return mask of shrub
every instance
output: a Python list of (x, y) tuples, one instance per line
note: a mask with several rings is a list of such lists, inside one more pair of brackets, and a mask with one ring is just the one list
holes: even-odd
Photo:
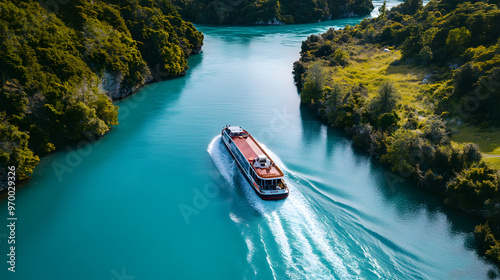
[(395, 126), (396, 126), (398, 121), (399, 121), (399, 117), (396, 112), (397, 111), (393, 111), (390, 113), (385, 113), (379, 116), (378, 123), (379, 128), (383, 131), (392, 131)]
[(483, 210), (487, 206), (486, 201), (489, 204), (493, 204), (500, 202), (499, 181), (497, 171), (490, 168), (483, 164), (478, 164), (464, 170), (453, 180), (447, 185), (447, 198), (445, 202), (450, 205), (466, 210)]
[(424, 46), (420, 51), (417, 58), (420, 63), (424, 65), (428, 65), (431, 61), (433, 58), (433, 54), (431, 48), (428, 46)]
[(446, 45), (448, 49), (448, 50), (452, 55), (454, 57), (458, 56), (458, 55), (463, 53), (468, 46), (469, 43), (471, 38), (471, 34), (469, 30), (465, 27), (460, 27), (462, 28), (456, 28), (449, 31), (446, 41)]
[(333, 60), (333, 62), (337, 64), (338, 65), (344, 66), (348, 64), (349, 55), (345, 50), (344, 52), (341, 48), (337, 48), (334, 52), (332, 56)]

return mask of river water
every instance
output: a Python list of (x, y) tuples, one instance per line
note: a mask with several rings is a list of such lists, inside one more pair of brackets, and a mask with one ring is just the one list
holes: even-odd
[[(343, 132), (323, 125), (308, 109), (301, 106), (291, 73), (293, 62), (299, 58), (300, 44), (308, 35), (348, 24), (353, 25), (361, 19), (346, 19), (313, 24), (265, 27), (197, 26), (205, 35), (204, 52), (189, 59), (190, 69), (185, 77), (149, 85), (133, 96), (116, 103), (120, 107), (119, 124), (101, 140), (93, 143), (83, 142), (42, 159), (31, 181), (16, 190), (16, 273), (7, 271), (8, 233), (5, 226), (0, 227), (0, 279), (104, 279), (109, 280), (144, 279), (484, 279), (495, 274), (494, 268), (476, 254), (472, 235), (474, 220), (442, 205), (440, 197), (414, 187), (410, 181), (388, 172), (362, 152), (354, 148)], [(264, 202), (253, 193), (220, 141), (219, 132), (225, 124), (240, 125), (262, 143), (284, 171), (291, 193), (285, 201)], [(7, 224), (7, 202), (0, 201), (0, 220)]]

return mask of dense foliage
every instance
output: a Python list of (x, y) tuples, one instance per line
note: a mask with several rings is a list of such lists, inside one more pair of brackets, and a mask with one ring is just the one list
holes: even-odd
[[(500, 11), (497, 1), (457, 1), (453, 0), (431, 1), (423, 8), (421, 1), (409, 0), (387, 12), (384, 5), (380, 10), (380, 16), (375, 19), (366, 19), (354, 27), (347, 26), (341, 30), (330, 30), (320, 35), (312, 35), (302, 44), (301, 59), (294, 64), (294, 74), (297, 85), (301, 91), (301, 100), (312, 107), (333, 126), (344, 127), (353, 138), (354, 144), (363, 147), (383, 162), (389, 164), (397, 176), (414, 178), (418, 183), (444, 195), (446, 204), (474, 213), (488, 220), (488, 224), (477, 226), (476, 235), (488, 257), (500, 264), (500, 176), (497, 170), (493, 170), (481, 162), (481, 154), (477, 144), (459, 144), (452, 141), (450, 133), (446, 126), (446, 122), (466, 122), (487, 126), (500, 124), (500, 34)], [(427, 111), (417, 104), (401, 102), (401, 95), (390, 81), (382, 82), (377, 91), (370, 92), (364, 80), (353, 83), (333, 81), (329, 74), (339, 67), (347, 67), (355, 61), (362, 61), (367, 50), (389, 51), (397, 48), (402, 54), (401, 59), (392, 62), (392, 67), (401, 64), (423, 67), (430, 72), (419, 94), (436, 104)]]
[(178, 6), (180, 13), (188, 20), (199, 23), (220, 24), (274, 24), (287, 23), (285, 24), (298, 23), (313, 22), (325, 19), (344, 17), (367, 15), (372, 11), (373, 7), (371, 0), (283, 0), (279, 1), (275, 0), (209, 0), (173, 0), (174, 5)]
[(101, 136), (117, 123), (117, 107), (112, 104), (111, 99), (126, 96), (142, 85), (154, 79), (178, 76), (187, 70), (187, 57), (201, 49), (203, 37), (191, 24), (182, 20), (170, 2), (157, 0), (99, 1), (80, 0), (55, 2), (41, 1), (0, 0), (0, 173), (4, 173), (9, 164), (17, 167), (19, 179), (24, 179), (31, 173), (39, 160), (38, 155), (44, 155), (70, 142), (84, 138), (91, 139)]

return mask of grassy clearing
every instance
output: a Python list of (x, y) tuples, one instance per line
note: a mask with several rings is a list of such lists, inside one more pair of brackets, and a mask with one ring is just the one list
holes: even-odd
[(487, 165), (491, 167), (492, 168), (496, 169), (500, 169), (500, 156), (493, 156), (485, 154), (483, 157), (483, 159)]
[[(368, 89), (369, 95), (369, 99), (373, 97), (382, 83), (388, 80), (392, 81), (398, 90), (402, 97), (401, 101), (402, 105), (409, 105), (422, 111), (422, 115), (432, 114), (432, 102), (430, 102), (423, 90), (425, 86), (421, 82), (431, 70), (423, 67), (419, 67), (404, 65), (391, 65), (392, 62), (401, 58), (401, 54), (399, 50), (387, 52), (377, 48), (366, 48), (355, 46), (350, 46), (348, 50), (350, 54), (349, 66), (343, 67), (328, 67), (330, 83), (336, 83), (353, 85), (362, 84)], [(452, 132), (452, 140), (461, 143), (473, 142), (478, 144), (483, 155), (483, 160), (492, 168), (500, 169), (500, 129), (494, 129), (486, 130), (473, 127), (466, 125), (460, 126), (450, 126)]]
[(450, 127), (452, 131), (452, 139), (457, 142), (462, 143), (472, 142), (478, 144), (483, 155), (483, 159), (489, 166), (493, 168), (500, 169), (500, 129), (495, 129), (491, 128), (487, 130), (482, 129), (465, 125), (457, 126), (455, 125)]
[(402, 56), (399, 50), (387, 52), (377, 48), (366, 49), (359, 47), (350, 47), (349, 51), (351, 58), (347, 67), (337, 67), (327, 68), (330, 72), (330, 82), (335, 83), (354, 85), (363, 84), (368, 90), (370, 99), (377, 92), (381, 84), (386, 81), (391, 80), (398, 90), (402, 97), (401, 101), (402, 105), (417, 105), (417, 109), (427, 109), (429, 104), (424, 104), (426, 99), (421, 91), (422, 81), (429, 70), (425, 68), (403, 65), (394, 66), (390, 64)]

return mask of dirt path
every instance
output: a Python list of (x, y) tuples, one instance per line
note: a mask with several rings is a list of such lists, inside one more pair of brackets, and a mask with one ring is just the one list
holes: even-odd
[(492, 154), (494, 155), (488, 154), (484, 154), (483, 152), (482, 156), (488, 158), (500, 158), (500, 155), (498, 155)]

